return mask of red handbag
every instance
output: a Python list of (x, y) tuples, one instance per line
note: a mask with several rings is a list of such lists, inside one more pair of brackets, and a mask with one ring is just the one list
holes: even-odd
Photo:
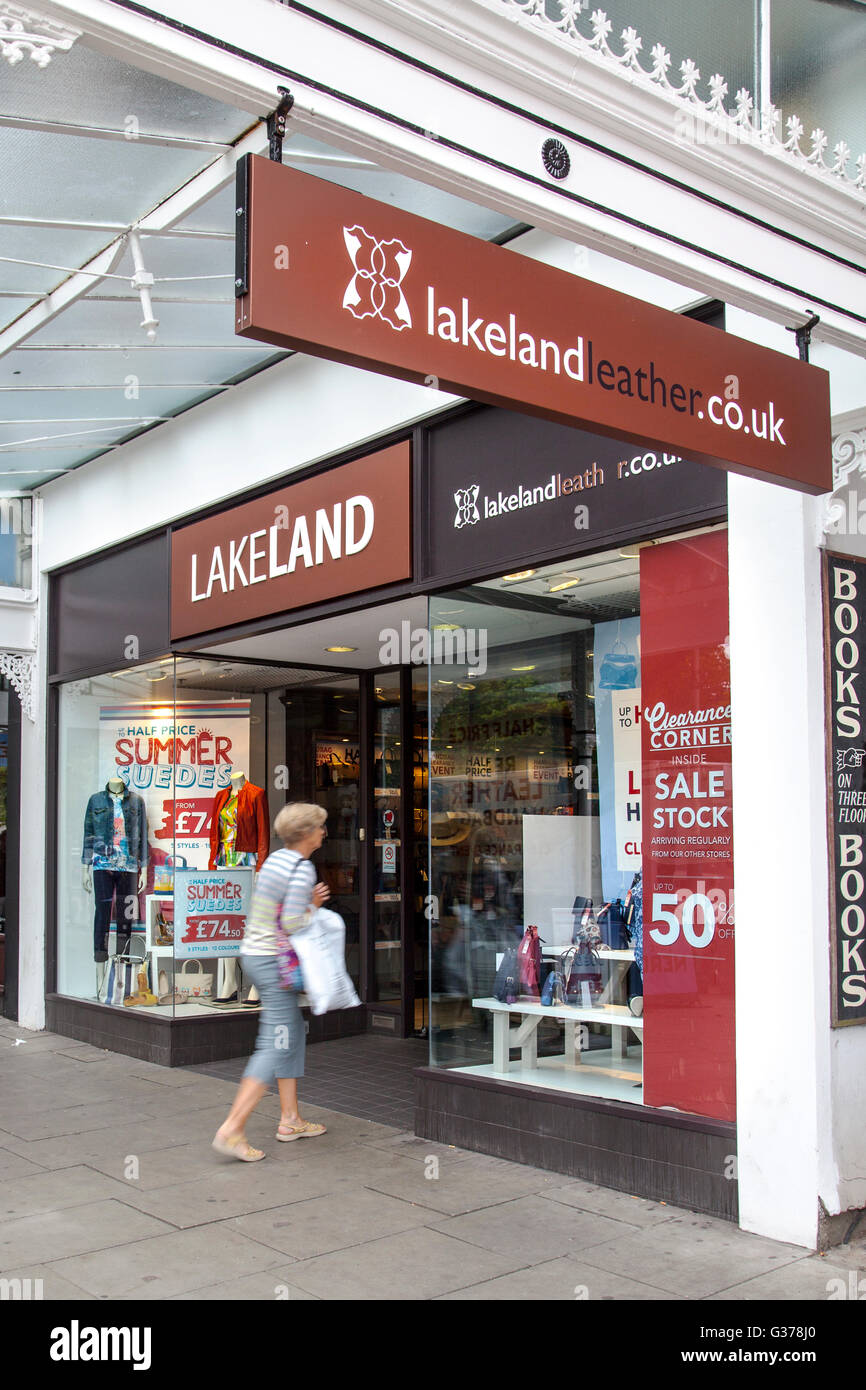
[(518, 949), (518, 976), (521, 995), (540, 998), (540, 981), (542, 964), (541, 945), (537, 926), (530, 925), (525, 928), (524, 934)]

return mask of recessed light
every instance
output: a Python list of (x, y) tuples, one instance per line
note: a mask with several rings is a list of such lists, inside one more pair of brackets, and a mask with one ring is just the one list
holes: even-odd
[(458, 682), (458, 688), (462, 690), (468, 690), (470, 691), (476, 688), (474, 684), (462, 682)]
[(512, 671), (519, 672), (530, 671), (536, 669), (534, 664), (530, 665), (517, 666), (511, 667)]
[(456, 631), (460, 630), (460, 625), (449, 623), (438, 623), (433, 626), (433, 631)]
[(525, 570), (505, 575), (501, 578), (503, 583), (514, 583), (524, 581), (536, 575), (536, 569), (527, 569)]
[(342, 645), (336, 645), (334, 646), (330, 646), (324, 649), (326, 652), (333, 653), (347, 653), (357, 651), (357, 647)]
[(562, 576), (549, 582), (548, 593), (556, 593), (575, 586), (581, 582), (580, 577), (572, 576)]

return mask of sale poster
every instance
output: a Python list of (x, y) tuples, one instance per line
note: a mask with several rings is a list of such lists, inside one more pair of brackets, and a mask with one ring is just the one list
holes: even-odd
[(117, 776), (146, 801), (150, 865), (160, 865), (171, 857), (191, 867), (207, 868), (211, 817), (215, 794), (229, 783), (233, 770), (248, 771), (249, 751), (250, 700), (196, 702), (134, 702), (100, 707), (99, 758), (106, 777)]
[(226, 869), (200, 871), (180, 868), (175, 873), (174, 959), (198, 957), (226, 957), (238, 955), (243, 941), (247, 914), (250, 908), (254, 873), (252, 868)]
[(641, 869), (641, 754), (640, 617), (596, 624), (594, 631), (593, 656), (602, 869), (602, 890), (605, 901), (625, 900), (635, 874)]
[(727, 532), (714, 532), (641, 550), (643, 897), (644, 1103), (669, 1107), (726, 1120), (735, 1119), (735, 1023), (733, 854), (727, 545)]

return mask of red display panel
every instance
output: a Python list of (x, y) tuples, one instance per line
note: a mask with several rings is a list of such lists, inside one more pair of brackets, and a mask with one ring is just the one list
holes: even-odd
[(641, 601), (643, 838), (644, 1102), (726, 1120), (735, 1119), (735, 1016), (733, 850), (728, 602), (727, 533), (718, 532), (642, 549), (640, 569)]

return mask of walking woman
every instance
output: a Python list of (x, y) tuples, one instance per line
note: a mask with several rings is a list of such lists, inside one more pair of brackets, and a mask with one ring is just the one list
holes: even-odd
[(261, 1001), (260, 1025), (255, 1050), (246, 1068), (229, 1115), (214, 1137), (213, 1148), (219, 1153), (249, 1163), (265, 1158), (265, 1153), (252, 1147), (244, 1135), (247, 1120), (273, 1081), (277, 1082), (281, 1105), (281, 1117), (275, 1138), (282, 1142), (323, 1134), (326, 1126), (302, 1121), (298, 1108), (297, 1081), (304, 1073), (305, 1027), (296, 990), (284, 988), (278, 965), (277, 926), (289, 933), (309, 924), (315, 911), (326, 903), (331, 893), (324, 883), (318, 882), (309, 857), (319, 849), (326, 835), (326, 810), (314, 804), (289, 803), (276, 815), (274, 830), (285, 846), (267, 858), (259, 874), (241, 952), (242, 969), (258, 990)]

